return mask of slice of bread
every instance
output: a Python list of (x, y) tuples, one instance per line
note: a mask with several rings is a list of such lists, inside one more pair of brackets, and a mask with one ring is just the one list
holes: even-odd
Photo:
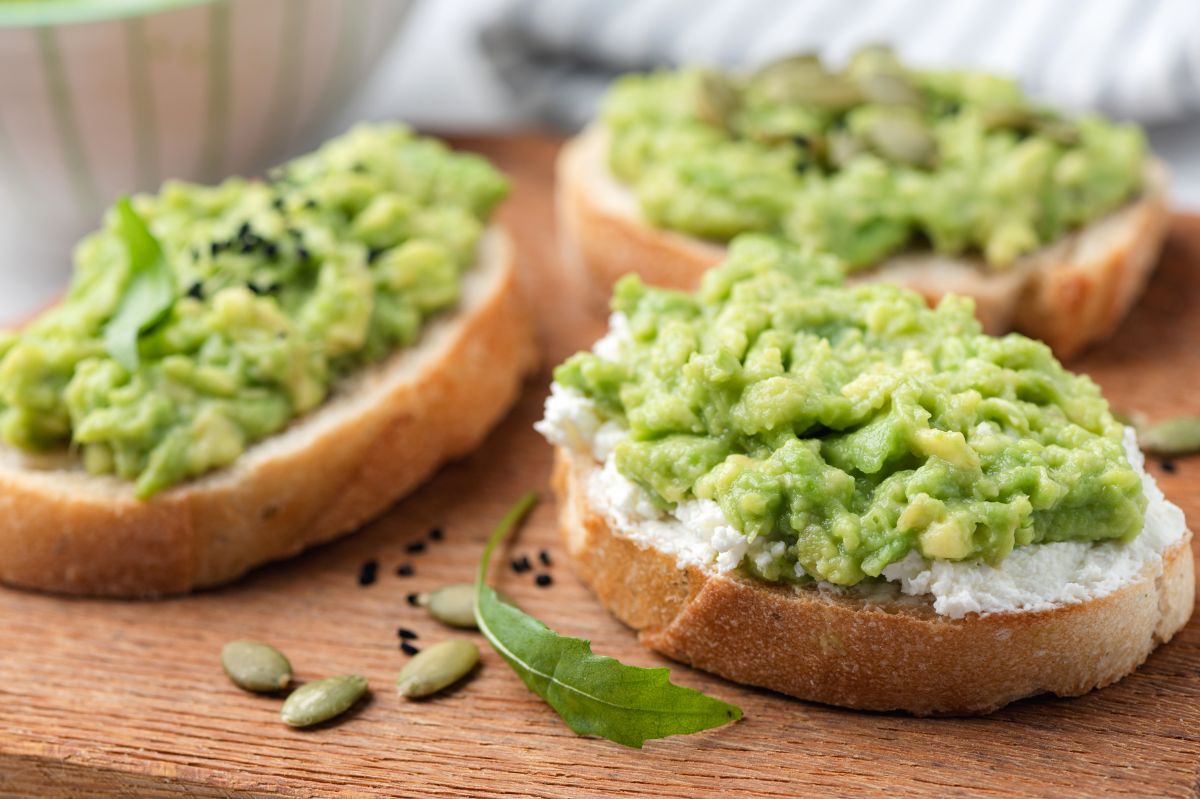
[[(948, 293), (967, 295), (975, 299), (977, 315), (990, 334), (1014, 329), (1047, 342), (1061, 359), (1111, 334), (1139, 296), (1153, 268), (1165, 238), (1168, 216), (1166, 204), (1167, 174), (1162, 162), (1149, 160), (1142, 194), (1130, 203), (1049, 246), (1024, 257), (1002, 272), (990, 271), (976, 258), (946, 256), (930, 252), (904, 252), (853, 276), (853, 280), (879, 280), (899, 284), (920, 292), (932, 304)], [(652, 227), (642, 217), (635, 194), (615, 178), (607, 166), (608, 136), (602, 127), (593, 126), (566, 144), (558, 157), (557, 196), (565, 262), (581, 274), (597, 306), (607, 302), (610, 288), (620, 276), (634, 271), (650, 284), (686, 289), (695, 288), (703, 271), (724, 259), (725, 246), (672, 231)]]
[(557, 448), (554, 483), (559, 502), (561, 535), (581, 577), (618, 619), (639, 631), (640, 642), (665, 655), (738, 682), (769, 688), (804, 699), (859, 709), (904, 711), (919, 715), (966, 715), (987, 713), (1017, 699), (1046, 692), (1071, 697), (1114, 682), (1133, 671), (1157, 645), (1170, 639), (1190, 618), (1194, 594), (1193, 560), (1187, 531), (1128, 582), (1104, 595), (1043, 610), (964, 615), (961, 619), (938, 615), (927, 596), (905, 596), (888, 585), (839, 591), (777, 585), (680, 562), (676, 556), (614, 529), (589, 497), (587, 483), (592, 471), (601, 468), (591, 457)]
[(279, 433), (252, 446), (231, 466), (169, 489), (144, 502), (133, 497), (132, 483), (114, 477), (89, 475), (69, 453), (35, 458), (8, 447), (0, 448), (0, 581), (17, 586), (76, 594), (140, 597), (179, 593), (227, 582), (258, 565), (296, 553), (356, 528), (429, 477), (441, 464), (476, 447), (517, 398), (524, 376), (536, 365), (533, 339), (518, 291), (511, 245), (503, 229), (492, 227), (481, 242), (478, 263), (465, 274), (458, 308), (431, 321), (416, 344), (338, 384), (328, 402)]

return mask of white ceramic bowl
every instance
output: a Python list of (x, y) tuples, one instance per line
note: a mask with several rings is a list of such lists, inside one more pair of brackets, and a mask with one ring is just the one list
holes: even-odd
[(0, 0), (0, 321), (9, 321), (59, 292), (70, 269), (70, 249), (80, 236), (98, 225), (103, 209), (121, 194), (156, 188), (166, 177), (211, 182), (232, 174), (257, 174), (310, 139), (367, 78), (408, 13), (412, 0)]

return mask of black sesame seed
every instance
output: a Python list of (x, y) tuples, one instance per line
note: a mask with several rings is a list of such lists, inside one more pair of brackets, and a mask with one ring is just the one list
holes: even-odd
[(417, 633), (407, 628), (401, 627), (397, 631), (398, 637), (403, 640), (413, 640), (417, 638)]
[(272, 207), (279, 211), (282, 211), (284, 207), (284, 199), (281, 197), (275, 197), (272, 202)]
[(551, 575), (545, 573), (536, 575), (535, 582), (538, 587), (549, 587), (552, 583), (552, 579)]
[(237, 238), (245, 238), (249, 236), (251, 230), (249, 222), (243, 222), (239, 228), (237, 234)]
[(532, 570), (532, 565), (527, 555), (523, 555), (519, 558), (514, 558), (511, 562), (511, 567), (513, 571), (519, 574)]
[(375, 559), (365, 561), (361, 566), (358, 576), (358, 584), (361, 586), (367, 586), (372, 584), (377, 580), (378, 563)]
[(212, 241), (210, 247), (212, 256), (217, 256), (223, 248), (224, 244), (218, 241)]
[(302, 247), (298, 247), (296, 253), (297, 251), (297, 257), (301, 260), (307, 261), (310, 257), (310, 253), (306, 248)]
[(433, 527), (429, 532), (429, 538), (434, 541), (441, 541), (444, 537), (444, 533), (441, 527)]
[(274, 243), (268, 243), (264, 249), (264, 253), (268, 259), (275, 259), (278, 255), (278, 246)]
[(194, 281), (187, 290), (186, 295), (187, 296), (193, 299), (200, 300), (204, 299), (203, 283), (199, 281)]
[(368, 251), (368, 263), (373, 263), (385, 250), (382, 248), (370, 248)]
[(796, 135), (792, 137), (792, 143), (797, 147), (801, 149), (807, 149), (811, 143), (808, 137), (801, 135)]
[(407, 641), (401, 641), (400, 648), (406, 655), (413, 656), (420, 652), (420, 649)]
[(243, 240), (239, 248), (239, 253), (246, 254), (251, 252), (255, 249), (256, 243), (250, 240)]
[(246, 283), (248, 289), (254, 294), (260, 296), (268, 293), (268, 289), (260, 286), (252, 281)]
[(409, 543), (406, 547), (406, 552), (413, 554), (424, 552), (426, 548), (426, 543), (423, 541), (416, 541)]
[(1169, 474), (1173, 474), (1177, 472), (1177, 464), (1172, 458), (1166, 457), (1161, 458), (1161, 467), (1163, 471)]
[(404, 577), (408, 577), (414, 575), (414, 567), (410, 564), (406, 563), (397, 567), (396, 572), (397, 576)]
[(552, 564), (550, 556), (547, 550), (543, 549), (539, 553), (538, 557), (543, 566), (550, 567)]
[(409, 593), (406, 597), (407, 603), (411, 606), (416, 607), (420, 606), (420, 597), (418, 593)]

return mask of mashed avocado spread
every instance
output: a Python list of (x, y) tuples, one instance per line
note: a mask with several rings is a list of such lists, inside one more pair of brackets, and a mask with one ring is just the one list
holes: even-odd
[(629, 430), (614, 452), (617, 470), (664, 508), (693, 498), (715, 500), (730, 523), (751, 539), (764, 537), (780, 555), (764, 569), (747, 559), (743, 567), (768, 580), (816, 579), (848, 586), (873, 576), (914, 549), (927, 559), (1001, 561), (1017, 546), (1058, 541), (1131, 540), (1143, 527), (1143, 487), (1122, 446), (1122, 431), (1093, 381), (1064, 370), (1045, 345), (1016, 334), (996, 338), (981, 334), (969, 300), (950, 296), (933, 310), (916, 294), (887, 284), (841, 285), (837, 260), (753, 233), (734, 240), (727, 262), (707, 273), (697, 294), (652, 288), (629, 276), (617, 285), (612, 307), (627, 320), (628, 333), (614, 351), (578, 353), (556, 369), (554, 380), (594, 401), (600, 416)]
[(79, 452), (88, 471), (136, 480), (136, 495), (145, 498), (178, 482), (232, 462), (250, 445), (322, 403), (338, 378), (413, 342), (429, 315), (454, 305), (490, 212), (508, 191), (506, 181), (480, 157), (455, 153), (398, 125), (362, 126), (269, 173), (265, 182), (234, 178), (214, 187), (171, 182), (155, 196), (140, 196), (109, 211), (102, 229), (81, 241), (75, 253), (75, 277), (64, 301), (0, 343), (0, 434), (7, 443), (30, 451), (68, 446)]
[(995, 270), (1119, 206), (1139, 192), (1145, 157), (1144, 137), (1135, 126), (1114, 124), (1090, 115), (1071, 121), (1033, 105), (1010, 80), (979, 73), (918, 71), (906, 68), (887, 49), (873, 48), (858, 52), (841, 72), (830, 72), (814, 57), (798, 56), (778, 61), (747, 77), (694, 69), (625, 76), (608, 92), (601, 119), (610, 136), (609, 164), (614, 174), (637, 193), (644, 216), (654, 225), (709, 239), (726, 240), (747, 231), (776, 233), (838, 254), (853, 268), (866, 267), (905, 247), (923, 243), (945, 253), (979, 252)]

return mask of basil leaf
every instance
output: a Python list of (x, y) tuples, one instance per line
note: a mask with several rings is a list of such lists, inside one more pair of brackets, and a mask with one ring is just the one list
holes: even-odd
[(104, 340), (107, 351), (118, 363), (130, 372), (136, 372), (138, 367), (138, 339), (141, 333), (156, 324), (171, 309), (175, 296), (175, 281), (160, 244), (150, 231), (145, 221), (135, 210), (127, 197), (122, 197), (116, 202), (115, 209), (117, 216), (116, 233), (126, 247), (129, 263), (129, 276), (116, 311), (104, 327)]
[(522, 498), (500, 522), (487, 543), (479, 566), (475, 599), (475, 616), (480, 631), (533, 692), (545, 699), (576, 734), (600, 736), (624, 745), (640, 748), (645, 740), (709, 729), (742, 718), (742, 710), (694, 690), (669, 683), (669, 669), (632, 667), (591, 652), (589, 641), (559, 635), (540, 622), (502, 599), (485, 582), (491, 556), (498, 544), (538, 500), (533, 492)]

